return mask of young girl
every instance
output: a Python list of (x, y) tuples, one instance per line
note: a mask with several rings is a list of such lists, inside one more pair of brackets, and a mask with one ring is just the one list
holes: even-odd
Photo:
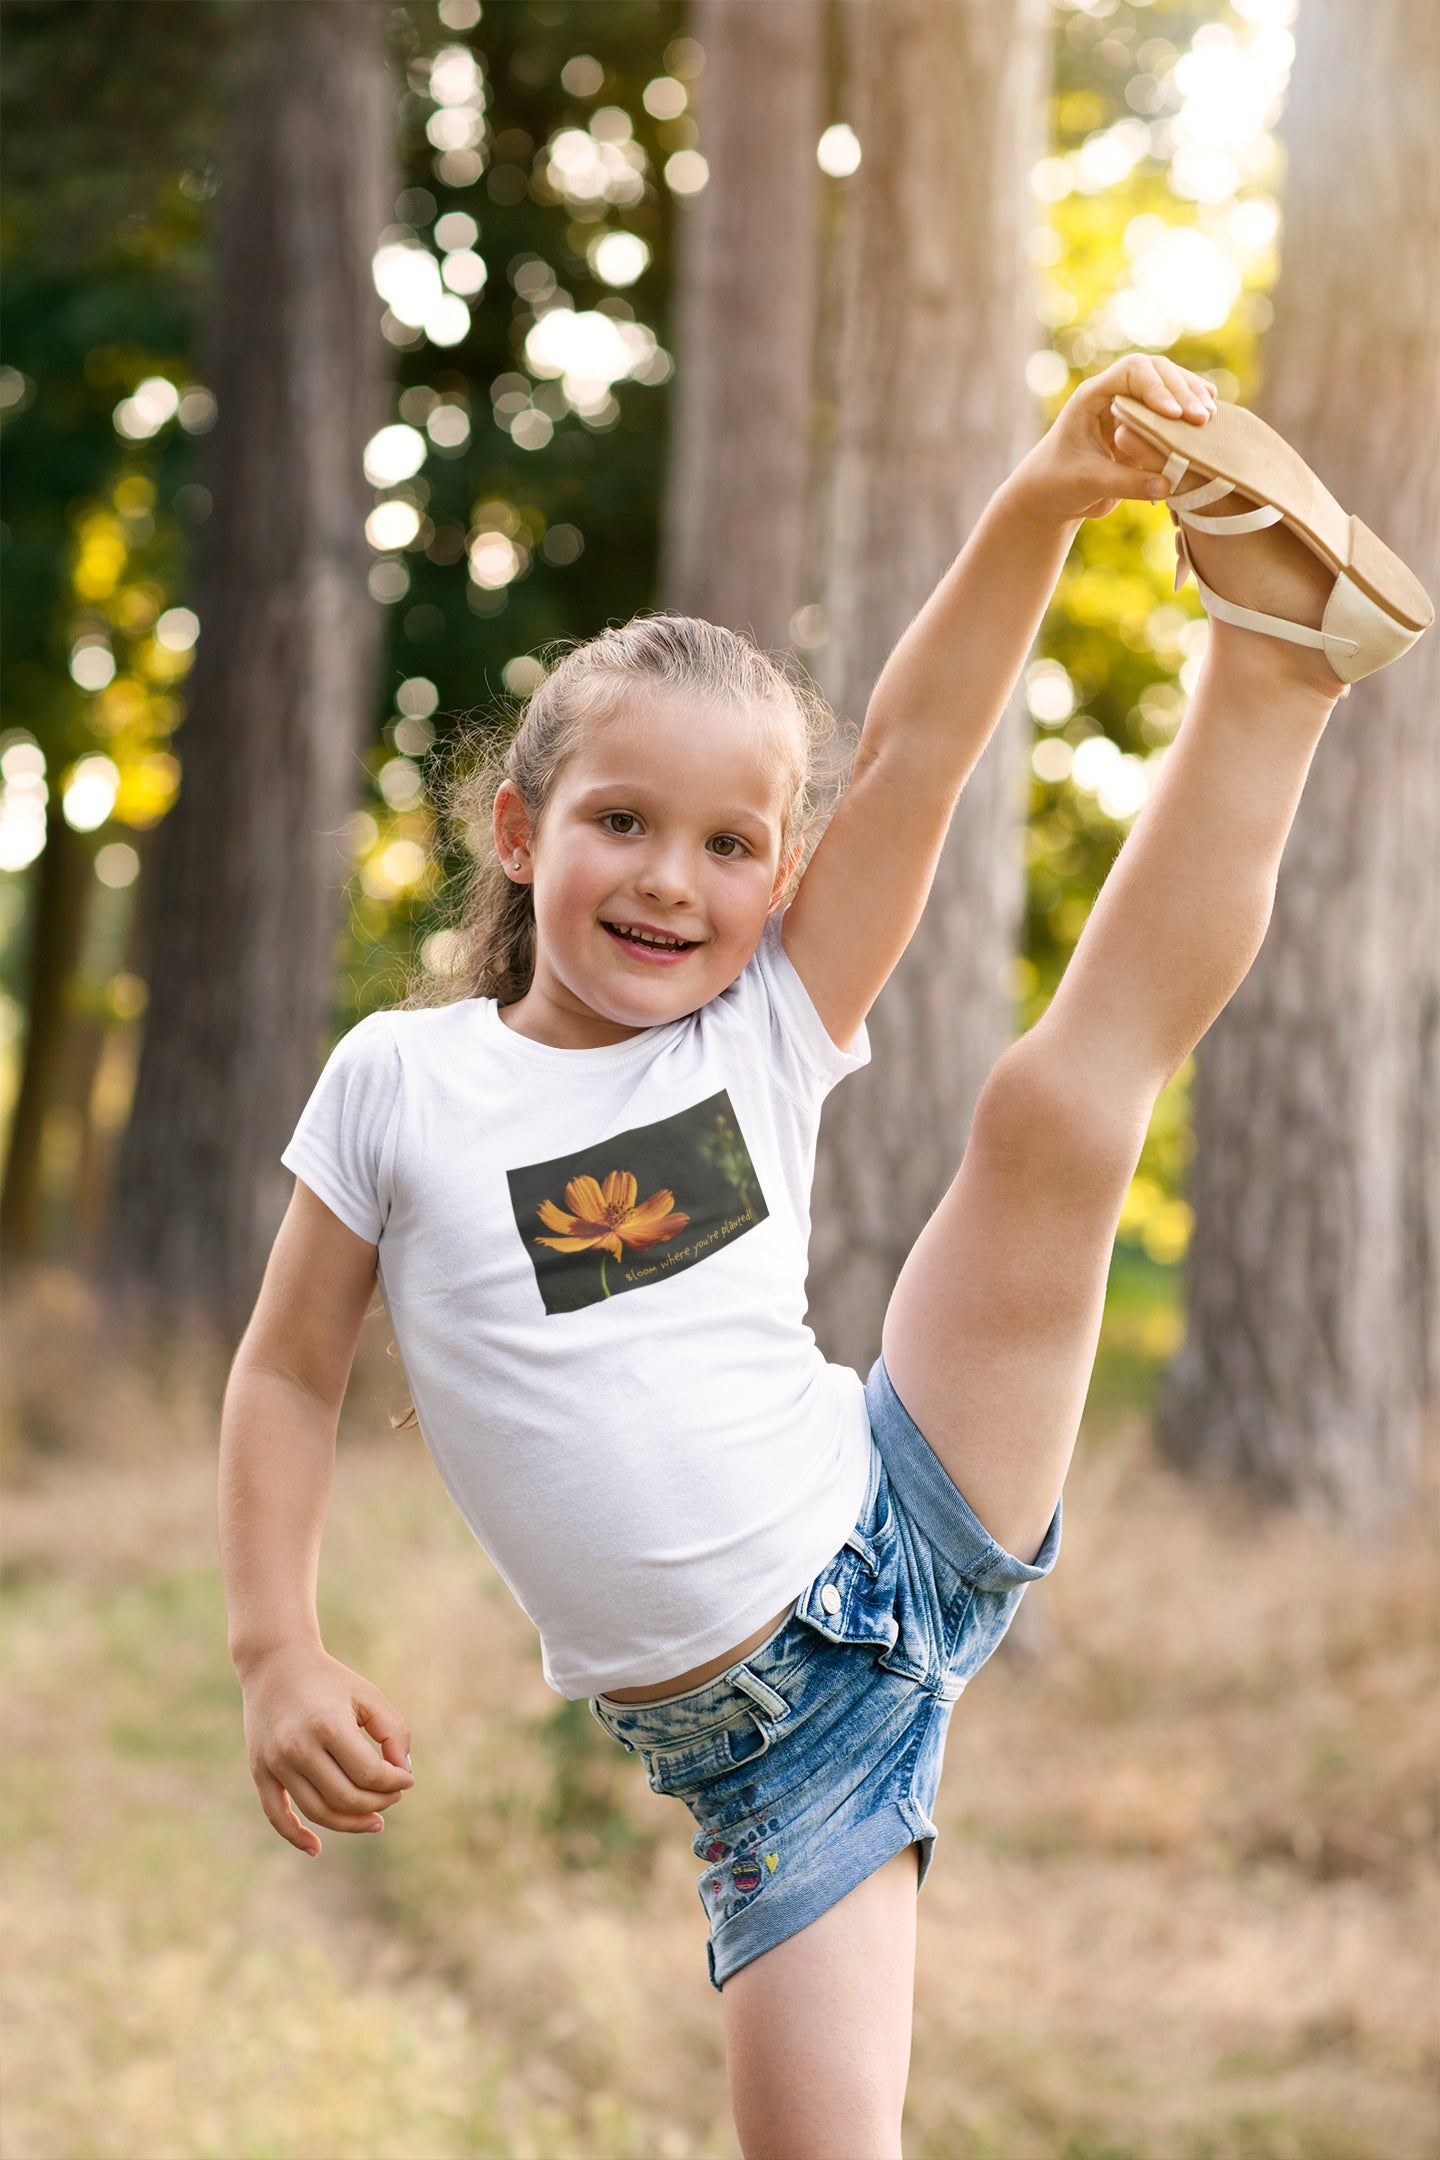
[[(407, 1722), (372, 1683), (325, 1652), (314, 1595), (338, 1411), (377, 1271), (426, 1442), (453, 1498), (540, 1633), (546, 1681), (592, 1713), (694, 1817), (710, 1981), (722, 1992), (732, 2101), (746, 2160), (895, 2160), (908, 2067), (917, 1891), (933, 1857), (935, 1797), (952, 1706), (1059, 1550), (1062, 1485), (1087, 1390), (1116, 1222), (1156, 1097), (1245, 975), (1263, 935), (1282, 849), (1316, 742), (1346, 684), (1401, 653), (1433, 615), (1406, 566), (1339, 508), (1274, 433), (1167, 359), (1134, 355), (1084, 383), (1008, 481), (891, 657), (870, 700), (850, 782), (802, 874), (813, 707), (747, 640), (684, 617), (641, 618), (571, 651), (535, 694), (506, 754), (451, 1002), (369, 1015), (335, 1047), (282, 1159), (298, 1180), (224, 1399), (221, 1540), (252, 1776), (275, 1831), (313, 1856), (318, 1826), (372, 1832), (412, 1782)], [(1081, 520), (1166, 494), (1215, 626), (1188, 714), (1043, 1019), (1001, 1057), (982, 1094), (964, 1159), (898, 1275), (869, 1378), (825, 1360), (804, 1320), (809, 1189), (822, 1099), (870, 1056), (865, 1018), (915, 931), (959, 792), (1004, 708)]]

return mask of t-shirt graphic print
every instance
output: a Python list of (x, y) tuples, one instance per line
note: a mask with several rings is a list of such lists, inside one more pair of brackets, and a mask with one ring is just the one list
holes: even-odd
[(565, 1314), (690, 1269), (767, 1218), (769, 1213), (751, 1154), (726, 1088), (676, 1114), (614, 1135), (582, 1151), (506, 1171), (512, 1206), (547, 1314)]

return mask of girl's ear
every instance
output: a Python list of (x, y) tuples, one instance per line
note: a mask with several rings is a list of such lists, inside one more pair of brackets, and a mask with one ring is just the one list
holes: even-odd
[(796, 866), (804, 854), (804, 842), (796, 842), (787, 855), (782, 855), (777, 870), (772, 895), (772, 907), (788, 883)]
[(493, 818), (493, 837), (501, 863), (509, 871), (514, 871), (516, 854), (522, 854), (528, 847), (531, 835), (529, 818), (518, 790), (509, 778), (501, 781), (495, 796)]

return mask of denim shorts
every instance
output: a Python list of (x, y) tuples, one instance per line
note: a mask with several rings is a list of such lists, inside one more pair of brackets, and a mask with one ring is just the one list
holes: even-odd
[(813, 1921), (912, 1841), (920, 1844), (917, 1890), (928, 1873), (937, 1832), (932, 1816), (953, 1703), (1002, 1639), (1028, 1583), (1052, 1571), (1061, 1541), (1060, 1504), (1032, 1565), (1010, 1555), (983, 1528), (900, 1401), (880, 1357), (864, 1388), (874, 1444), (866, 1497), (855, 1527), (766, 1641), (727, 1671), (694, 1689), (647, 1705), (592, 1696), (588, 1706), (603, 1728), (644, 1761), (653, 1790), (682, 1800), (699, 1826), (691, 1848), (704, 1865), (696, 1886), (709, 1926), (707, 1961), (713, 1986)]

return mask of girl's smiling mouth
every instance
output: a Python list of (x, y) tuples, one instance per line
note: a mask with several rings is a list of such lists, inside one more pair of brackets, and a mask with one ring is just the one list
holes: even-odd
[(665, 933), (650, 931), (641, 927), (605, 922), (602, 926), (615, 941), (624, 945), (636, 956), (657, 964), (677, 962), (697, 946), (698, 941), (676, 939)]

